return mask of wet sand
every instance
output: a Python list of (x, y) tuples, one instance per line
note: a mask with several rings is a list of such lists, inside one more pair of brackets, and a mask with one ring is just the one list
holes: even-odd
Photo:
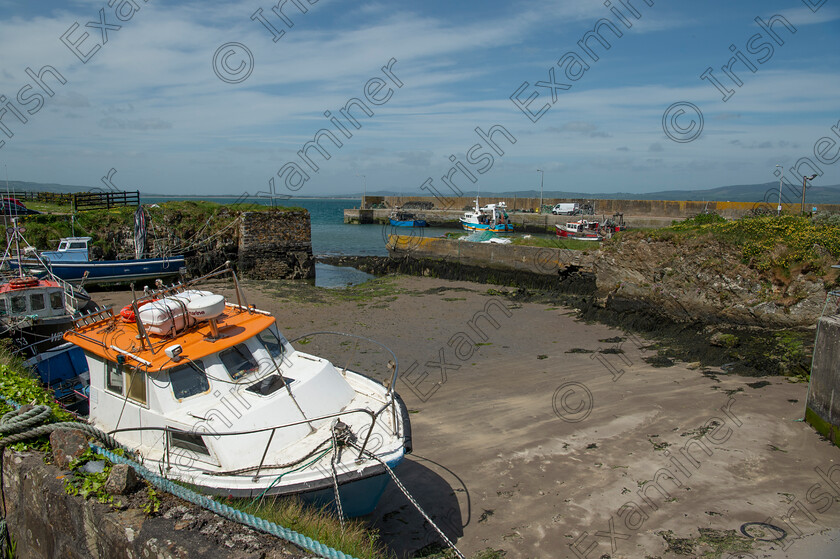
[[(657, 354), (648, 341), (602, 325), (579, 322), (570, 308), (507, 301), (494, 286), (399, 275), (347, 290), (329, 291), (301, 282), (242, 282), (248, 302), (272, 312), (289, 340), (320, 329), (370, 337), (392, 348), (399, 360), (401, 375), (397, 388), (411, 412), (414, 452), (396, 471), (411, 493), (467, 556), (487, 547), (504, 550), (508, 557), (662, 558), (693, 557), (714, 550), (712, 557), (836, 558), (840, 544), (840, 451), (802, 422), (807, 385), (779, 377), (741, 377), (680, 362), (671, 367), (655, 368), (644, 360)], [(399, 554), (411, 553), (440, 539), (392, 484), (369, 520)], [(390, 354), (371, 343), (320, 333), (295, 346), (386, 381)], [(779, 542), (755, 542), (733, 538), (750, 521), (780, 526), (788, 535)], [(127, 292), (100, 292), (93, 295), (100, 303), (125, 304)], [(746, 526), (747, 533), (775, 539), (772, 529)]]

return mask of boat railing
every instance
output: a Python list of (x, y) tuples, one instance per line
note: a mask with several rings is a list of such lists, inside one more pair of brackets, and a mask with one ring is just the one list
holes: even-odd
[(363, 408), (351, 409), (274, 426), (242, 431), (219, 432), (215, 431), (188, 431), (169, 426), (160, 427), (154, 426), (120, 428), (109, 431), (110, 436), (120, 433), (133, 432), (159, 431), (164, 433), (165, 446), (164, 453), (164, 459), (167, 471), (171, 469), (171, 457), (172, 453), (170, 442), (172, 433), (201, 437), (206, 436), (218, 437), (227, 436), (239, 436), (270, 432), (269, 438), (263, 451), (260, 462), (253, 477), (255, 481), (259, 476), (275, 434), (277, 430), (312, 423), (328, 419), (337, 418), (348, 415), (361, 413), (370, 416), (370, 424), (356, 459), (356, 463), (361, 463), (378, 418), (388, 407), (396, 407), (396, 402), (391, 401), (376, 412)]

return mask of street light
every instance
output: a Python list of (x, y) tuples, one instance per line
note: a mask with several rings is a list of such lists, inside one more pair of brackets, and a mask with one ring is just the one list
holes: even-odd
[(801, 202), (801, 214), (805, 214), (805, 199), (806, 185), (807, 181), (810, 181), (817, 177), (816, 172), (809, 177), (803, 175), (802, 201)]
[(366, 175), (362, 174), (363, 175), (357, 174), (354, 176), (363, 178), (363, 194), (361, 202), (361, 209), (365, 209), (366, 188)]
[(543, 187), (544, 171), (540, 169), (536, 169), (538, 170), (536, 171), (541, 173), (540, 199), (539, 212), (540, 213), (542, 212), (543, 200)]
[(782, 208), (782, 204), (781, 200), (782, 194), (782, 184), (783, 174), (784, 174), (782, 165), (777, 164), (775, 167), (780, 168), (780, 172), (779, 179), (780, 177), (779, 195), (779, 199), (777, 211), (777, 216), (781, 216), (780, 215)]

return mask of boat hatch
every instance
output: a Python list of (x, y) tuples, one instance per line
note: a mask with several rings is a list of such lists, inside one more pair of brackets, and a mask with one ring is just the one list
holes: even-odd
[(275, 373), (248, 387), (246, 390), (261, 395), (266, 396), (270, 395), (284, 387), (287, 384), (291, 385), (295, 380), (291, 378), (285, 377)]

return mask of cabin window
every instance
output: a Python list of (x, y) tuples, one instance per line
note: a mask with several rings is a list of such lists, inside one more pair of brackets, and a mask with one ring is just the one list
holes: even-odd
[(30, 294), (30, 307), (32, 311), (36, 311), (45, 309), (46, 305), (45, 296), (43, 293)]
[(64, 305), (63, 294), (58, 291), (50, 293), (50, 300), (51, 308), (55, 310), (59, 310), (64, 309)]
[(202, 361), (198, 360), (171, 369), (169, 373), (171, 383), (174, 395), (178, 399), (186, 398), (209, 391), (209, 383), (203, 365)]
[(172, 446), (184, 449), (208, 456), (210, 454), (203, 440), (202, 436), (173, 429), (169, 430), (170, 443)]
[(85, 249), (86, 247), (86, 243), (82, 242), (71, 242), (69, 248), (72, 249)]
[(59, 251), (62, 251), (67, 249), (68, 242), (61, 242), (58, 248)]
[(147, 403), (146, 380), (146, 375), (145, 371), (138, 368), (125, 367), (124, 372), (126, 379), (125, 381), (128, 386), (127, 397), (132, 400), (145, 405)]
[(7, 314), (6, 301), (5, 299), (0, 299), (0, 315), (5, 315)]
[(11, 309), (13, 313), (25, 313), (27, 310), (27, 306), (25, 296), (21, 295), (11, 296)]
[(232, 379), (236, 380), (258, 369), (258, 365), (253, 357), (252, 353), (245, 344), (238, 344), (227, 350), (221, 352), (220, 357), (228, 372)]
[(284, 352), (284, 348), (281, 340), (277, 336), (271, 328), (264, 330), (258, 334), (258, 338), (273, 359), (281, 359)]
[(115, 364), (111, 362), (107, 362), (106, 367), (106, 389), (111, 392), (118, 394), (122, 396), (123, 392), (123, 384), (122, 365)]

